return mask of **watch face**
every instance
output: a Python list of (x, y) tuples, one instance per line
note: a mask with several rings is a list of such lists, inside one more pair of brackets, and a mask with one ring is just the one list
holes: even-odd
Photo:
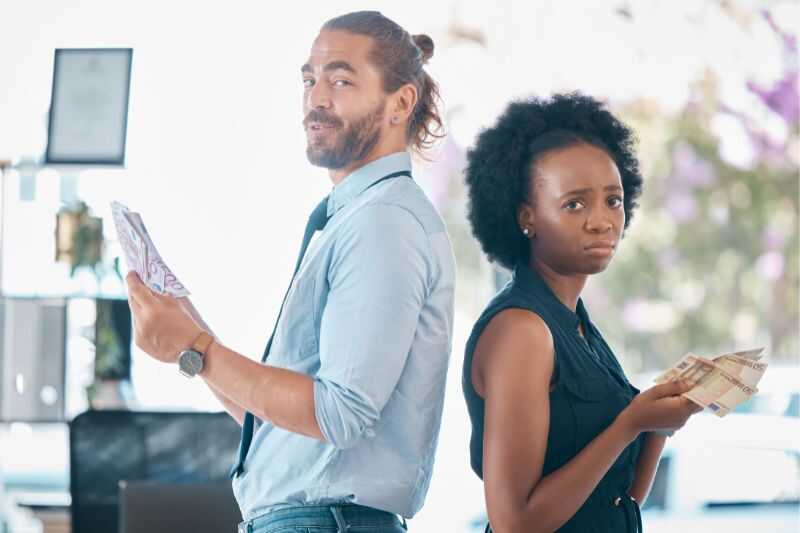
[(184, 375), (188, 377), (192, 377), (198, 374), (203, 368), (203, 359), (201, 354), (193, 350), (184, 350), (179, 356), (179, 371)]

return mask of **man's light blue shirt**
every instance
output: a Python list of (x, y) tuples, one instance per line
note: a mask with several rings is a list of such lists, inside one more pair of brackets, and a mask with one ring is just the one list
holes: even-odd
[(327, 227), (315, 235), (289, 291), (277, 328), (267, 364), (314, 376), (315, 416), (326, 442), (293, 433), (265, 422), (256, 430), (242, 473), (232, 482), (245, 521), (275, 509), (306, 504), (355, 503), (411, 517), (421, 508), (429, 485), (442, 414), (447, 367), (452, 343), (455, 267), (451, 246), (443, 221), (420, 187), (406, 175), (381, 181), (389, 173), (412, 170), (408, 152), (398, 152), (364, 165), (335, 186), (329, 197)]

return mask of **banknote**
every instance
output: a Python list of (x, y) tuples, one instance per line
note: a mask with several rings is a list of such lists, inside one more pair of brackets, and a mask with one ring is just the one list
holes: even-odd
[(140, 217), (139, 213), (128, 212), (124, 216), (143, 244), (141, 251), (144, 258), (143, 265), (145, 270), (143, 280), (146, 279), (148, 284), (155, 290), (162, 293), (167, 291), (167, 268), (156, 251)]
[(689, 353), (682, 358), (676, 365), (655, 378), (656, 383), (664, 383), (679, 379), (685, 380), (695, 385), (705, 382), (706, 377), (712, 374), (717, 368), (714, 362), (705, 358)]
[(112, 214), (120, 243), (129, 271), (135, 271), (146, 285), (156, 292), (176, 297), (189, 296), (189, 292), (186, 288), (177, 278), (163, 260), (156, 249), (140, 215), (131, 211), (125, 206), (118, 202), (111, 202)]
[(709, 408), (715, 415), (720, 417), (724, 416), (737, 406), (751, 398), (758, 390), (746, 385), (718, 368), (708, 373), (689, 391), (682, 395), (699, 405)]
[(755, 360), (761, 360), (762, 354), (764, 347), (759, 348), (736, 352), (729, 354), (738, 357)]
[(718, 416), (723, 417), (738, 405), (746, 401), (754, 394), (758, 392), (757, 386), (768, 365), (758, 361), (762, 349), (718, 355), (711, 360), (691, 353), (687, 354), (671, 368), (654, 378), (658, 384), (678, 379), (685, 379), (694, 386), (682, 395), (703, 407), (708, 408)]
[(735, 377), (743, 383), (751, 387), (757, 387), (768, 366), (767, 364), (750, 358), (742, 357), (732, 354), (724, 354), (713, 359), (714, 363), (725, 371), (730, 375)]
[(668, 369), (654, 379), (655, 383), (664, 383), (678, 379), (682, 377), (681, 374), (689, 371), (696, 366), (699, 359), (699, 357), (691, 353), (688, 353), (672, 367)]
[(145, 244), (142, 238), (125, 217), (126, 208), (121, 204), (114, 202), (112, 205), (112, 215), (117, 232), (119, 242), (124, 254), (129, 271), (136, 271), (139, 275), (141, 279), (145, 280)]
[[(686, 354), (679, 362), (656, 377), (654, 381), (658, 383), (662, 383), (680, 378), (691, 378), (693, 373), (700, 373), (707, 372), (712, 365), (716, 365), (729, 374), (737, 378), (748, 386), (756, 388), (768, 365), (760, 362), (755, 357), (764, 349), (760, 348), (743, 352), (736, 352), (719, 355), (710, 360), (691, 353)], [(699, 365), (700, 361), (706, 364)]]

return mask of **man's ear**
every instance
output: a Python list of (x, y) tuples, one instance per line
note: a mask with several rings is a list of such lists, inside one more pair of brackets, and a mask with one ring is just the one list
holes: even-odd
[(402, 86), (396, 91), (392, 95), (389, 113), (391, 124), (405, 124), (409, 121), (418, 100), (418, 94), (417, 89), (414, 85), (409, 83)]

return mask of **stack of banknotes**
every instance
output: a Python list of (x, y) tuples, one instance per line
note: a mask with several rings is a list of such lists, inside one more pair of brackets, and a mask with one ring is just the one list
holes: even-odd
[(145, 227), (141, 217), (138, 213), (132, 212), (124, 205), (118, 202), (111, 202), (112, 213), (120, 244), (122, 248), (129, 271), (135, 271), (146, 285), (152, 290), (160, 294), (167, 294), (174, 297), (189, 296), (189, 292), (166, 265), (157, 251)]
[(709, 409), (719, 417), (723, 417), (740, 404), (748, 400), (758, 392), (758, 385), (768, 365), (760, 361), (763, 348), (724, 354), (710, 359), (688, 353), (674, 366), (655, 378), (656, 383), (663, 383), (678, 379), (685, 379), (694, 386), (682, 396), (701, 406)]

